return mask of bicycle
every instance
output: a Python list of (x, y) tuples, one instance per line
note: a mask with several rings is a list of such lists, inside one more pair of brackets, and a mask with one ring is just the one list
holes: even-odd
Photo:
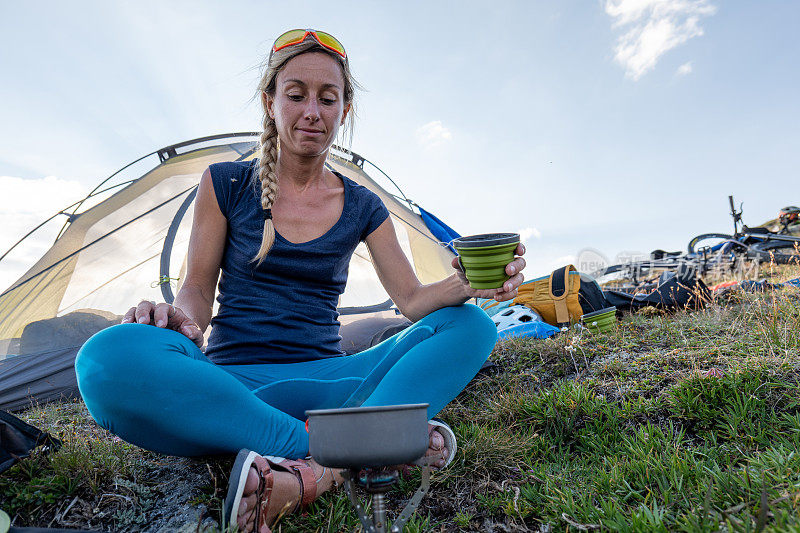
[[(790, 226), (795, 226), (800, 218), (800, 207), (790, 206), (781, 209), (778, 219), (781, 226), (778, 231), (772, 231), (765, 227), (749, 228), (742, 220), (742, 204), (737, 212), (733, 196), (728, 196), (734, 227), (734, 234), (714, 233), (699, 234), (689, 241), (687, 248), (687, 255), (700, 253), (717, 252), (740, 254), (751, 260), (781, 264), (800, 263), (800, 237), (793, 236)], [(713, 245), (697, 246), (705, 240), (723, 240)]]

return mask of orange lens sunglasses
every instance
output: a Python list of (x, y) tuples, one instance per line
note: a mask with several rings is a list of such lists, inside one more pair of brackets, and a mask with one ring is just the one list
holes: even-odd
[(338, 54), (343, 58), (347, 57), (343, 45), (333, 36), (325, 32), (308, 29), (293, 29), (284, 33), (277, 38), (272, 48), (272, 52), (276, 52), (284, 48), (301, 43), (310, 35), (322, 46)]

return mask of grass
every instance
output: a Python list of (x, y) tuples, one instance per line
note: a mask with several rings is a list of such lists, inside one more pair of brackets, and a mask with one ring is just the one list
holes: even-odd
[[(614, 332), (607, 334), (567, 333), (548, 340), (514, 339), (497, 344), (492, 357), (499, 367), (491, 375), (479, 376), (442, 414), (458, 434), (459, 452), (450, 468), (433, 476), (431, 491), (409, 523), (407, 531), (800, 531), (800, 311), (797, 290), (730, 295), (700, 311), (669, 313), (652, 312), (626, 316)], [(212, 531), (226, 487), (230, 459), (187, 460), (164, 457), (124, 443), (94, 424), (80, 402), (42, 406), (25, 412), (22, 418), (64, 440), (62, 449), (49, 455), (35, 454), (0, 477), (0, 497), (18, 526), (63, 526), (129, 531), (166, 528), (165, 501), (185, 512), (186, 531)], [(305, 513), (284, 518), (278, 531), (353, 531), (361, 528), (342, 491), (321, 496)], [(389, 494), (390, 516), (395, 516), (416, 488), (417, 473)], [(770, 273), (779, 280), (799, 273), (785, 268)]]

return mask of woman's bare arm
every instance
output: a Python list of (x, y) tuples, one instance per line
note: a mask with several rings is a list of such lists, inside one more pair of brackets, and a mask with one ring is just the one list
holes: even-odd
[(158, 327), (173, 329), (185, 335), (199, 346), (203, 345), (203, 333), (210, 323), (214, 298), (227, 231), (227, 222), (218, 205), (209, 170), (207, 168), (201, 178), (195, 201), (193, 222), (189, 246), (186, 277), (176, 297), (173, 305), (143, 301), (136, 307), (131, 308), (122, 319), (123, 323), (153, 324)]
[(458, 305), (470, 298), (455, 275), (433, 284), (424, 285), (420, 282), (406, 256), (399, 245), (392, 221), (390, 216), (365, 239), (379, 279), (389, 295), (402, 314), (411, 320), (416, 321), (433, 311), (446, 306)]
[(227, 229), (227, 221), (219, 207), (213, 187), (210, 171), (206, 169), (202, 176), (195, 201), (193, 222), (189, 244), (186, 276), (183, 284), (175, 299), (174, 306), (180, 309), (197, 324), (201, 331), (205, 331), (210, 323), (214, 298), (224, 249)]
[[(420, 282), (406, 256), (400, 247), (391, 218), (388, 218), (365, 239), (380, 281), (402, 314), (411, 320), (416, 321), (430, 313), (443, 307), (459, 305), (473, 297), (492, 298), (502, 302), (517, 296), (517, 288), (524, 279), (520, 272), (525, 266), (525, 260), (521, 257), (517, 257), (506, 266), (506, 271), (511, 277), (502, 288), (477, 290), (471, 288), (463, 272), (457, 269), (457, 259), (453, 259), (454, 274), (438, 282), (424, 285)], [(524, 246), (520, 245), (515, 253), (521, 256), (524, 252)]]

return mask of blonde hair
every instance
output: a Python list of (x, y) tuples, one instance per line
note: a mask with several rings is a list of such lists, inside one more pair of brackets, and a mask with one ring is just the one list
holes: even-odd
[[(263, 130), (259, 142), (260, 157), (253, 176), (254, 184), (260, 192), (262, 210), (271, 210), (278, 195), (278, 186), (276, 168), (278, 157), (279, 141), (275, 120), (270, 117), (265, 100), (262, 96), (263, 92), (271, 97), (275, 97), (277, 75), (291, 59), (305, 53), (322, 52), (338, 60), (341, 66), (344, 80), (343, 100), (345, 105), (351, 105), (344, 128), (351, 132), (355, 113), (354, 104), (354, 93), (358, 86), (351, 73), (347, 59), (326, 49), (317, 43), (310, 34), (302, 43), (286, 47), (271, 53), (263, 68), (264, 72), (258, 85), (256, 95), (262, 103), (263, 113)], [(260, 264), (269, 252), (275, 240), (275, 232), (272, 218), (265, 218), (261, 245), (253, 261)]]

